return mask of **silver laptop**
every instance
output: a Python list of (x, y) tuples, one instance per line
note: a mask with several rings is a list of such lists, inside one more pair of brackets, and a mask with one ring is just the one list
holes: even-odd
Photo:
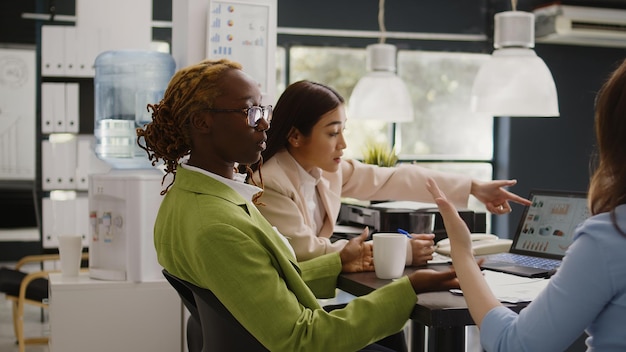
[(528, 277), (549, 277), (556, 271), (567, 249), (572, 242), (575, 228), (590, 215), (587, 205), (586, 192), (551, 191), (545, 190), (532, 190), (528, 199), (533, 203), (526, 207), (520, 221), (509, 252), (477, 257), (486, 259), (481, 268)]

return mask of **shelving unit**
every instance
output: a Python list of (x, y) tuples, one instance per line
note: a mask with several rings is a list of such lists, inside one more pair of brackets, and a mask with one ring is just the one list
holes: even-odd
[[(37, 64), (37, 152), (35, 189), (41, 236), (41, 248), (44, 253), (57, 251), (57, 236), (66, 233), (81, 234), (84, 247), (89, 246), (88, 175), (92, 173), (106, 173), (111, 167), (96, 157), (94, 149), (94, 95), (95, 59), (100, 53), (110, 50), (137, 49), (149, 49), (151, 42), (152, 0), (140, 0), (129, 3), (122, 0), (115, 0), (101, 4), (86, 0), (76, 0), (76, 15), (73, 22), (38, 21)], [(116, 17), (115, 23), (109, 20)]]
[(80, 234), (83, 238), (83, 246), (88, 247), (88, 230), (87, 175), (91, 172), (106, 172), (110, 167), (97, 159), (93, 151), (94, 99), (94, 73), (93, 60), (98, 52), (96, 47), (82, 44), (90, 40), (72, 24), (44, 24), (39, 27), (41, 41), (38, 46), (38, 73), (37, 156), (37, 176), (35, 184), (41, 224), (41, 247), (43, 252), (56, 251), (57, 246), (57, 236), (65, 233)]

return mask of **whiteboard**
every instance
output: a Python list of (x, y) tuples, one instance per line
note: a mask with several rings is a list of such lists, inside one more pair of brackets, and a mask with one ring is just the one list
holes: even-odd
[(249, 74), (259, 83), (264, 103), (274, 103), (276, 91), (276, 70), (275, 65), (277, 13), (275, 0), (221, 1), (212, 0), (209, 4), (207, 26), (207, 59), (218, 59), (225, 58), (242, 64), (244, 71)]
[(35, 180), (36, 138), (36, 62), (35, 49), (22, 49), (0, 48), (0, 180)]

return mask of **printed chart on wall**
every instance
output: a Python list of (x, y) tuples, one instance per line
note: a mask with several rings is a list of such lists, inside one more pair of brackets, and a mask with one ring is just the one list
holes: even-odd
[(240, 2), (233, 2), (211, 1), (209, 9), (209, 15), (207, 24), (208, 34), (207, 57), (213, 59), (226, 58), (241, 63), (244, 70), (259, 82), (262, 93), (266, 95), (268, 91), (269, 54), (268, 43), (270, 28), (270, 6), (263, 4), (255, 4)]
[(0, 48), (0, 180), (35, 180), (35, 109), (36, 103), (35, 50)]

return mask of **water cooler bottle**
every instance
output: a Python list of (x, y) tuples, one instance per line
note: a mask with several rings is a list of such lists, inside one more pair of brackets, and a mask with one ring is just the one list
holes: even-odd
[(96, 155), (111, 165), (111, 171), (105, 174), (93, 174), (89, 176), (89, 186), (88, 190), (90, 225), (89, 268), (90, 278), (106, 280), (126, 280), (136, 282), (159, 280), (163, 279), (160, 266), (157, 261), (153, 240), (154, 223), (162, 198), (160, 194), (163, 172), (151, 165), (144, 150), (137, 146), (136, 128), (140, 128), (152, 119), (146, 105), (157, 103), (161, 100), (168, 83), (174, 72), (175, 64), (171, 55), (158, 52), (125, 50), (104, 52), (96, 58), (95, 91), (95, 115), (94, 134), (96, 138)]

